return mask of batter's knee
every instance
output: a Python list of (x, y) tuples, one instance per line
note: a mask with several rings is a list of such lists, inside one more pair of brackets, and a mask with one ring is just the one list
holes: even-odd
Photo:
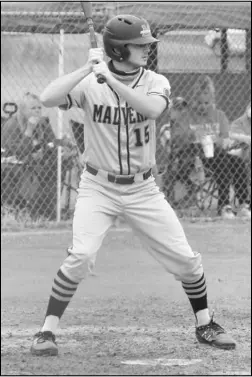
[(201, 255), (200, 253), (194, 253), (193, 255), (185, 257), (181, 264), (180, 265), (178, 272), (175, 276), (176, 280), (178, 280), (187, 283), (192, 283), (200, 279), (203, 273), (203, 269)]
[(82, 251), (75, 250), (72, 248), (68, 248), (67, 250), (68, 254), (67, 258), (64, 261), (61, 267), (62, 272), (70, 279), (78, 283), (85, 278), (88, 272), (88, 264), (89, 260), (93, 258), (93, 253), (85, 253)]

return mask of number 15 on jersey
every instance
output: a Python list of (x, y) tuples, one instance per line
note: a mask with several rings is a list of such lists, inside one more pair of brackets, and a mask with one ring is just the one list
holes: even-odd
[(136, 138), (136, 141), (135, 146), (140, 147), (141, 147), (149, 142), (149, 125), (147, 125), (143, 128), (145, 129), (137, 128), (134, 130)]

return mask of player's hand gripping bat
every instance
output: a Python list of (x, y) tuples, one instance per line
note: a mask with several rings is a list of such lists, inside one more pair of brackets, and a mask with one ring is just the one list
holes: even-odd
[[(90, 43), (92, 48), (97, 48), (98, 46), (94, 29), (94, 25), (92, 17), (92, 3), (88, 1), (81, 1), (81, 6), (87, 22), (90, 35)], [(97, 77), (97, 82), (101, 84), (102, 84), (106, 81), (105, 77), (99, 74)]]

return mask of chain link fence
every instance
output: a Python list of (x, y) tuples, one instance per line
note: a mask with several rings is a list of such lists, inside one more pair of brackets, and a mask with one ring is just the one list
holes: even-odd
[[(149, 68), (168, 77), (172, 90), (172, 103), (170, 109), (161, 116), (157, 123), (157, 153), (158, 181), (167, 198), (176, 210), (182, 213), (214, 215), (222, 206), (231, 204), (235, 211), (242, 204), (250, 204), (251, 88), (251, 10), (249, 2), (221, 3), (97, 2), (93, 2), (94, 20), (99, 45), (102, 46), (102, 31), (105, 23), (116, 14), (132, 14), (142, 16), (149, 21), (153, 33), (161, 42), (152, 46), (148, 63)], [(83, 168), (81, 158), (84, 148), (82, 113), (76, 109), (63, 112), (55, 108), (42, 109), (37, 97), (50, 82), (61, 74), (71, 72), (85, 63), (89, 47), (87, 28), (78, 2), (2, 2), (1, 15), (1, 81), (1, 203), (2, 217), (11, 212), (18, 217), (29, 216), (33, 219), (45, 218), (58, 221), (69, 217), (73, 211), (80, 174)], [(214, 158), (211, 142), (205, 146), (209, 134), (214, 142)], [(27, 126), (28, 117), (31, 124)]]

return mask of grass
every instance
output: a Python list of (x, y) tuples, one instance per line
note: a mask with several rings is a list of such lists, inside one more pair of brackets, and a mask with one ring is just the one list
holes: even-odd
[(35, 219), (30, 216), (30, 214), (25, 211), (13, 212), (15, 211), (5, 211), (4, 212), (2, 208), (1, 215), (1, 231), (7, 232), (28, 230), (41, 229), (48, 229), (69, 228), (73, 222), (70, 220), (66, 220), (58, 222), (54, 221), (50, 221), (42, 217), (38, 217)]

